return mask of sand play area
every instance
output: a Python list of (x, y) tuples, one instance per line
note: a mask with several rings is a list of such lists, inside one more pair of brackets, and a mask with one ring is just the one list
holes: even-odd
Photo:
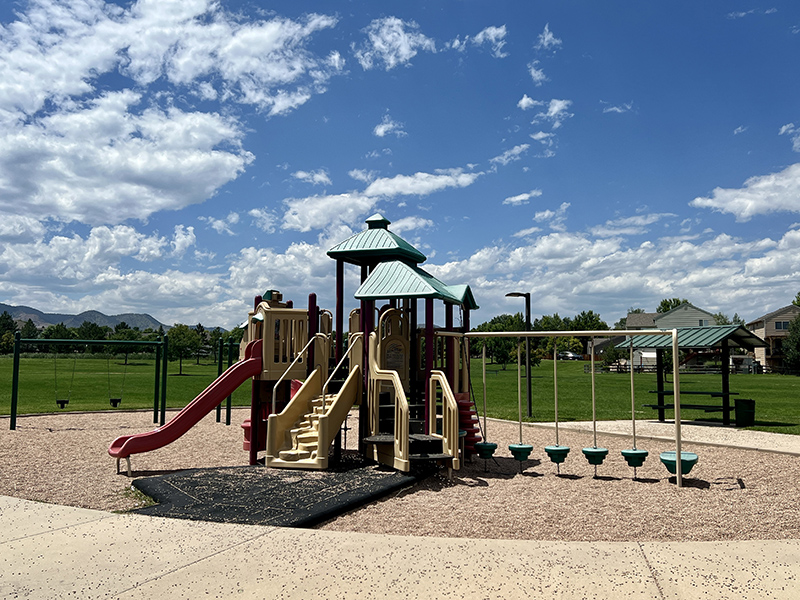
[[(651, 451), (636, 480), (620, 454), (620, 450), (630, 447), (630, 438), (599, 435), (597, 444), (610, 449), (608, 460), (598, 468), (598, 478), (581, 453), (581, 447), (592, 445), (592, 433), (561, 429), (560, 443), (573, 448), (559, 475), (542, 448), (554, 442), (552, 430), (525, 426), (522, 441), (535, 447), (529, 460), (520, 467), (506, 447), (518, 441), (518, 424), (489, 421), (489, 440), (499, 445), (495, 461), (468, 461), (449, 482), (444, 473), (325, 523), (320, 529), (421, 536), (578, 541), (699, 541), (800, 538), (800, 457), (728, 447), (699, 446), (686, 442), (683, 449), (698, 453), (700, 459), (679, 490), (658, 458), (659, 452), (675, 449), (670, 441), (640, 440), (638, 447)], [(116, 474), (115, 460), (106, 454), (108, 445), (118, 436), (153, 429), (152, 412), (115, 411), (100, 413), (70, 413), (18, 417), (17, 431), (8, 431), (8, 418), (0, 418), (0, 494), (32, 500), (111, 511), (123, 511), (141, 506), (144, 498), (131, 490), (131, 479), (124, 473)], [(134, 478), (196, 468), (247, 465), (247, 455), (242, 449), (242, 423), (250, 409), (234, 409), (231, 427), (216, 423), (212, 413), (175, 443), (159, 450), (131, 457)], [(355, 447), (355, 429), (348, 438), (348, 447)], [(356, 428), (356, 417), (349, 418), (349, 427)]]

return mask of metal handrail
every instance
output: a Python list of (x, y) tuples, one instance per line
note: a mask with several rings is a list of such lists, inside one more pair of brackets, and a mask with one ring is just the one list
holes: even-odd
[(308, 350), (312, 343), (316, 342), (318, 338), (327, 339), (327, 335), (318, 333), (311, 338), (300, 352), (298, 352), (294, 359), (277, 381), (273, 387), (272, 402), (272, 408), (271, 412), (274, 414), (276, 410), (276, 400), (278, 387), (284, 380), (286, 376)]
[(339, 362), (334, 368), (330, 375), (323, 385), (322, 390), (322, 407), (324, 412), (326, 404), (327, 389), (334, 376), (350, 356), (350, 354), (354, 347), (357, 340), (363, 337), (362, 331), (349, 336), (348, 343), (348, 348)]

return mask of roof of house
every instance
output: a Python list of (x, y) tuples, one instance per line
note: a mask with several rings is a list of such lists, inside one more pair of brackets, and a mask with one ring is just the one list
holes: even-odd
[[(750, 349), (769, 346), (766, 342), (741, 325), (724, 325), (720, 326), (688, 327), (677, 328), (678, 336), (678, 344), (680, 348), (689, 349), (717, 348), (722, 347), (723, 341), (728, 341), (730, 346)], [(634, 348), (670, 348), (672, 344), (672, 337), (668, 335), (655, 335), (631, 336)], [(630, 341), (626, 341), (616, 346), (624, 349), (630, 345)]]
[(655, 327), (655, 318), (660, 313), (629, 313), (626, 318), (626, 329), (645, 329)]
[(688, 302), (684, 302), (679, 305), (668, 311), (663, 313), (657, 313), (653, 320), (656, 322), (661, 319), (677, 311), (682, 310), (688, 307), (692, 308), (709, 316), (713, 317), (712, 313), (709, 312), (703, 309), (699, 308)]
[(748, 326), (755, 324), (761, 321), (765, 321), (770, 319), (784, 312), (793, 312), (798, 315), (800, 315), (800, 307), (793, 304), (789, 305), (781, 308), (762, 316), (747, 323)]

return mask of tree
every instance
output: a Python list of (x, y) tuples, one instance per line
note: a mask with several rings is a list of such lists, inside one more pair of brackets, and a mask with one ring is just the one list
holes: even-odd
[(14, 333), (7, 331), (0, 335), (0, 354), (8, 354), (13, 352), (15, 338)]
[(22, 327), (20, 332), (22, 338), (27, 339), (36, 339), (39, 334), (39, 330), (31, 319), (28, 319)]
[(795, 298), (792, 302), (792, 304), (796, 306), (800, 306), (800, 292), (798, 292)]
[(184, 357), (189, 357), (195, 353), (200, 346), (201, 340), (197, 332), (185, 325), (181, 324), (176, 324), (169, 330), (169, 343), (168, 341), (169, 356), (171, 360), (179, 359), (179, 374), (182, 375), (182, 361)]
[(716, 325), (728, 325), (733, 323), (728, 316), (721, 312), (713, 314), (713, 318)]
[(672, 298), (670, 299), (663, 299), (656, 310), (656, 312), (661, 313), (665, 313), (670, 311), (685, 303), (689, 303), (687, 299)]
[[(516, 357), (517, 340), (512, 337), (492, 337), (490, 338), (480, 338), (477, 343), (471, 345), (477, 352), (481, 352), (485, 344), (487, 354), (495, 364), (500, 364), (505, 371), (512, 357)], [(473, 329), (473, 331), (486, 332), (499, 332), (524, 331), (525, 323), (522, 313), (511, 314), (501, 314)], [(535, 356), (532, 352), (531, 363), (535, 365)]]
[(1, 316), (0, 314), (0, 336), (8, 332), (9, 332), (13, 335), (17, 330), (16, 324), (11, 314), (4, 310)]
[[(40, 336), (41, 339), (62, 339), (66, 340), (75, 338), (74, 331), (66, 326), (62, 322), (47, 327), (43, 330)], [(42, 346), (42, 350), (53, 352), (60, 350), (63, 352), (70, 352), (75, 349), (71, 346), (62, 346), (61, 348), (57, 348), (54, 346), (49, 345), (47, 346)]]
[[(122, 341), (138, 341), (141, 339), (141, 335), (139, 331), (126, 327), (120, 329), (119, 325), (115, 328), (115, 332), (110, 336), (109, 340)], [(135, 345), (122, 344), (120, 345), (107, 346), (110, 353), (116, 353), (120, 352), (124, 353), (126, 366), (128, 363), (128, 355), (136, 350), (137, 346)]]
[(209, 343), (213, 359), (216, 362), (218, 359), (217, 353), (219, 349), (219, 344), (223, 337), (223, 332), (220, 327), (216, 327), (208, 333)]
[[(36, 339), (39, 335), (39, 330), (31, 319), (28, 319), (22, 327), (20, 331), (20, 337), (24, 339)], [(31, 352), (35, 347), (29, 344), (22, 345), (21, 351), (26, 352)]]
[[(608, 325), (602, 320), (598, 314), (591, 310), (584, 311), (574, 317), (571, 321), (571, 329), (578, 331), (584, 331), (605, 330), (609, 329)], [(581, 337), (579, 339), (581, 344), (582, 354), (588, 353), (588, 345), (591, 338), (587, 337)]]
[[(89, 321), (84, 321), (75, 331), (75, 334), (78, 339), (89, 340), (106, 340), (108, 329)], [(94, 353), (103, 351), (103, 346), (89, 346), (89, 351)]]
[(209, 336), (208, 333), (202, 325), (199, 323), (195, 326), (195, 330), (200, 338), (200, 344), (196, 351), (196, 364), (200, 365), (200, 356), (204, 348), (204, 347), (208, 345)]
[(800, 373), (800, 314), (790, 322), (788, 336), (783, 339), (782, 346), (784, 354), (784, 359), (788, 367), (794, 371)]

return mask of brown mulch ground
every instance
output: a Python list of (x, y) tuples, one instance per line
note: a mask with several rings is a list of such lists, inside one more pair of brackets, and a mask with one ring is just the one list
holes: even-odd
[[(517, 424), (494, 423), (491, 428), (492, 441), (499, 444), (496, 461), (469, 461), (449, 482), (443, 474), (321, 525), (322, 529), (406, 535), (575, 541), (724, 540), (800, 538), (800, 457), (728, 448), (687, 447), (700, 455), (700, 460), (679, 490), (657, 457), (661, 451), (672, 449), (666, 441), (641, 443), (651, 454), (636, 479), (618, 452), (629, 445), (625, 438), (598, 436), (598, 443), (610, 449), (609, 458), (598, 469), (598, 478), (579, 450), (593, 442), (589, 434), (562, 431), (560, 442), (573, 448), (559, 475), (543, 450), (553, 433), (541, 429), (525, 428), (524, 442), (535, 446), (530, 460), (523, 464), (522, 474), (506, 446), (519, 440)], [(8, 431), (8, 418), (0, 419), (0, 495), (102, 510), (128, 510), (142, 505), (142, 498), (131, 492), (129, 476), (116, 473), (115, 460), (107, 455), (107, 447), (116, 436), (153, 429), (151, 412), (110, 412), (27, 416), (18, 418), (16, 431)], [(192, 468), (245, 465), (248, 457), (242, 449), (242, 422), (249, 410), (236, 409), (231, 427), (216, 423), (212, 414), (170, 446), (131, 458), (135, 477), (150, 476)], [(351, 434), (348, 447), (356, 441)]]

